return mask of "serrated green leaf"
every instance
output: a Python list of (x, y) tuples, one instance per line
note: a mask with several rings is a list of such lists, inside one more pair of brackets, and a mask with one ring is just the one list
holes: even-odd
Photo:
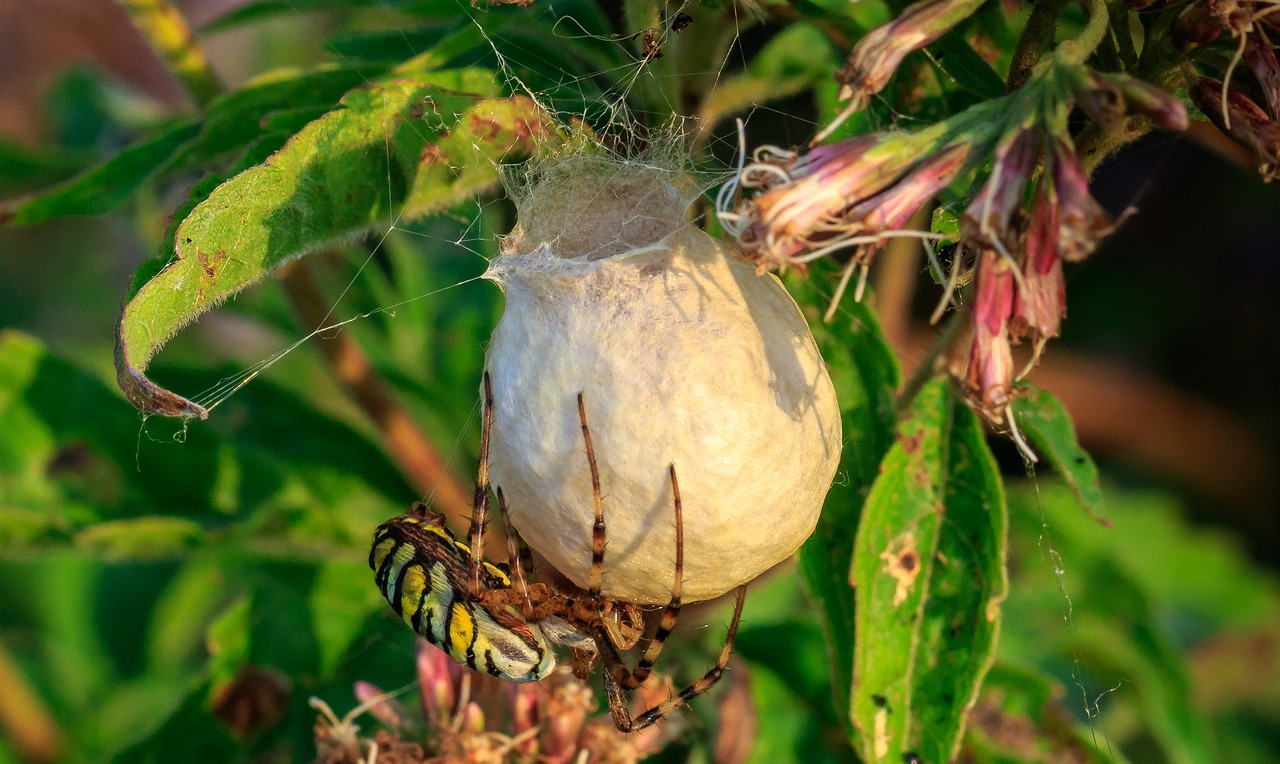
[(1094, 462), (1078, 443), (1070, 416), (1060, 401), (1050, 393), (1030, 385), (1022, 385), (1019, 389), (1024, 392), (1013, 407), (1019, 426), (1039, 452), (1046, 457), (1071, 488), (1083, 510), (1096, 521), (1108, 527), (1111, 523), (1101, 516), (1103, 497), (1098, 471)]
[(0, 203), (0, 223), (26, 225), (65, 215), (94, 215), (108, 212), (122, 203), (168, 162), (181, 146), (196, 135), (199, 129), (199, 122), (182, 122), (162, 129), (151, 137), (137, 141), (103, 163), (68, 181), (36, 195)]
[[(404, 221), (439, 211), (497, 183), (496, 163), (513, 153), (531, 154), (534, 136), (545, 131), (542, 114), (530, 100), (485, 98), (494, 88), (492, 74), (479, 69), (434, 73), (353, 92), (343, 99), (343, 107), (308, 125), (261, 167), (251, 168), (214, 190), (179, 226), (175, 238), (177, 259), (147, 281), (126, 305), (119, 323), (117, 350), (118, 381), (126, 396), (143, 411), (174, 416), (204, 416), (204, 408), (154, 385), (142, 374), (153, 356), (174, 333), (206, 311), (296, 257), (390, 219), (394, 212)], [(442, 122), (460, 113), (456, 125)], [(427, 116), (419, 112), (424, 106), (435, 110)]]
[(175, 556), (197, 544), (203, 536), (203, 528), (195, 522), (181, 518), (161, 516), (151, 516), (105, 522), (97, 524), (82, 531), (74, 539), (75, 546), (80, 549), (100, 554), (109, 559), (121, 559), (126, 558), (149, 559)]
[(1005, 570), (1007, 515), (1000, 479), (974, 413), (952, 399), (944, 381), (936, 381), (921, 389), (862, 510), (851, 573), (856, 588), (857, 626), (852, 713), (860, 753), (867, 762), (899, 762), (913, 754), (923, 761), (949, 761), (956, 753), (968, 714), (993, 655), (999, 628), (1000, 606), (1008, 590)]
[(848, 725), (853, 670), (855, 598), (848, 573), (862, 507), (884, 454), (894, 441), (894, 391), (901, 380), (896, 358), (883, 336), (872, 311), (863, 303), (845, 301), (831, 324), (822, 322), (817, 306), (824, 304), (830, 291), (818, 287), (816, 273), (808, 279), (793, 277), (787, 281), (790, 292), (808, 309), (811, 329), (830, 371), (840, 405), (845, 442), (836, 479), (828, 493), (817, 528), (798, 552), (799, 563), (810, 593), (819, 603), (832, 667), (831, 676), (837, 716)]

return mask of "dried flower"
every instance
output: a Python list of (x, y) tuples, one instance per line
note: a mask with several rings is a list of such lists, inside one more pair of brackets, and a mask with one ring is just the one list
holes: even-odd
[(1201, 78), (1192, 84), (1189, 91), (1193, 101), (1218, 127), (1252, 152), (1260, 174), (1268, 181), (1280, 175), (1280, 125), (1250, 98), (1234, 89), (1227, 89), (1226, 112), (1223, 111), (1221, 97), (1223, 85), (1220, 81), (1209, 78)]
[(1273, 120), (1280, 120), (1280, 65), (1275, 52), (1265, 34), (1260, 28), (1246, 37), (1243, 53), (1243, 59), (1253, 72), (1258, 82), (1269, 113)]
[(970, 15), (982, 4), (983, 0), (921, 0), (909, 6), (893, 21), (870, 32), (854, 48), (843, 67), (836, 75), (836, 80), (841, 86), (839, 100), (851, 100), (850, 111), (861, 109), (869, 97), (883, 89), (906, 55), (936, 40)]

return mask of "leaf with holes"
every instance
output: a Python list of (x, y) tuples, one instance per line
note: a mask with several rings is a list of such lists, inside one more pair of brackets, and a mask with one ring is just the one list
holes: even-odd
[(1101, 515), (1103, 499), (1098, 470), (1094, 462), (1078, 443), (1072, 421), (1063, 404), (1050, 393), (1030, 385), (1024, 385), (1019, 388), (1026, 393), (1015, 402), (1014, 413), (1020, 426), (1036, 449), (1052, 463), (1070, 487), (1081, 507), (1090, 517), (1107, 527), (1112, 524)]
[(325, 245), (368, 230), (393, 218), (408, 219), (439, 212), (498, 182), (496, 163), (511, 155), (532, 153), (534, 138), (545, 130), (542, 114), (531, 100), (492, 98), (493, 73), (483, 70), (458, 70), (423, 75), (348, 93), (339, 109), (308, 125), (267, 161), (220, 185), (179, 224), (175, 238), (175, 258), (137, 289), (126, 304), (118, 325), (116, 364), (118, 382), (132, 403), (145, 412), (176, 416), (205, 416), (205, 408), (153, 384), (143, 373), (155, 353), (178, 330), (224, 300), (265, 277), (276, 267)]
[(1000, 605), (1007, 593), (1006, 558), (1007, 512), (999, 476), (975, 415), (951, 397), (944, 381), (934, 381), (919, 392), (865, 504), (858, 532), (851, 574), (856, 590), (857, 637), (854, 660), (853, 716), (859, 752), (866, 762), (901, 762), (914, 756), (923, 761), (950, 761), (955, 754), (969, 713), (993, 656), (999, 628)]

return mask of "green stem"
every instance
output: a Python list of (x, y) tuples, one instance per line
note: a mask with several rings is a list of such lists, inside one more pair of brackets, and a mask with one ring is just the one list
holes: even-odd
[(202, 107), (223, 92), (223, 87), (185, 19), (167, 0), (119, 0), (130, 16), (133, 22), (182, 83), (197, 106)]
[(1056, 31), (1057, 22), (1068, 0), (1040, 0), (1034, 7), (1018, 41), (1014, 53), (1007, 82), (1008, 90), (1013, 91), (1022, 87), (1029, 79), (1035, 65), (1052, 44)]
[(1083, 65), (1106, 36), (1109, 22), (1109, 16), (1104, 0), (1082, 0), (1088, 9), (1089, 15), (1085, 26), (1077, 38), (1059, 43), (1054, 55), (1063, 65), (1074, 66)]
[(1138, 58), (1129, 24), (1130, 19), (1128, 6), (1123, 3), (1117, 3), (1110, 8), (1110, 25), (1120, 59), (1123, 63), (1126, 70), (1133, 70), (1138, 65)]
[(963, 329), (969, 325), (970, 311), (966, 306), (952, 314), (942, 332), (917, 366), (899, 393), (895, 408), (899, 418), (904, 418), (908, 413), (914, 399), (923, 387), (938, 374), (938, 360), (946, 355), (957, 340), (965, 336)]

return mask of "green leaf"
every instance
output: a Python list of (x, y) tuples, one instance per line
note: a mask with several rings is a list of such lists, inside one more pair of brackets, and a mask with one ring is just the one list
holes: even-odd
[(367, 66), (360, 68), (328, 65), (309, 70), (277, 70), (253, 79), (237, 90), (214, 99), (209, 105), (198, 134), (174, 155), (167, 169), (177, 169), (194, 166), (225, 153), (242, 148), (264, 134), (263, 118), (283, 108), (324, 107), (326, 111), (336, 106), (343, 95), (352, 89), (367, 83), (371, 77), (381, 74), (385, 69)]
[(464, 24), (471, 24), (470, 20), (449, 19), (438, 23), (387, 30), (362, 30), (342, 33), (326, 37), (325, 47), (345, 60), (393, 63), (405, 60), (415, 55), (420, 51), (433, 47)]
[(903, 424), (867, 500), (859, 527), (851, 573), (856, 587), (855, 681), (852, 710), (860, 753), (867, 762), (903, 761), (913, 754), (923, 761), (950, 761), (956, 753), (967, 717), (993, 656), (999, 629), (1000, 605), (1007, 593), (1006, 558), (1007, 512), (999, 476), (974, 413), (952, 399), (944, 381), (927, 384), (913, 402), (910, 419)]
[[(541, 113), (529, 99), (485, 99), (494, 87), (492, 73), (478, 69), (429, 74), (356, 91), (343, 98), (343, 107), (308, 125), (262, 166), (249, 169), (216, 189), (179, 224), (175, 240), (177, 258), (148, 280), (126, 304), (118, 325), (117, 374), (120, 387), (139, 410), (172, 416), (205, 416), (205, 408), (152, 384), (143, 373), (152, 357), (173, 334), (207, 310), (261, 279), (289, 260), (369, 229), (398, 213), (398, 219), (407, 220), (435, 213), (498, 183), (495, 164), (511, 154), (533, 152), (533, 138), (544, 131)], [(456, 125), (443, 125), (441, 119), (461, 114)], [(424, 120), (423, 105), (435, 108)]]
[(808, 24), (793, 24), (774, 36), (752, 60), (746, 71), (721, 80), (704, 100), (698, 112), (704, 130), (708, 130), (728, 115), (756, 104), (788, 97), (804, 91), (820, 80), (830, 79), (837, 66), (835, 50), (822, 32)]
[(75, 537), (74, 543), (79, 548), (100, 554), (110, 560), (128, 557), (145, 559), (176, 556), (199, 542), (204, 532), (199, 524), (182, 518), (159, 516), (151, 516), (100, 523), (84, 530)]
[[(289, 15), (333, 9), (346, 9), (373, 6), (410, 11), (434, 8), (444, 10), (450, 8), (437, 0), (350, 0), (252, 0), (233, 6), (226, 12), (203, 25), (200, 30), (204, 35), (266, 20), (279, 15)], [(457, 13), (456, 5), (451, 9)]]
[(1094, 462), (1078, 443), (1071, 418), (1062, 403), (1050, 393), (1030, 385), (1023, 385), (1018, 388), (1026, 394), (1018, 398), (1013, 408), (1019, 425), (1039, 452), (1044, 455), (1069, 485), (1081, 507), (1089, 516), (1105, 526), (1111, 526), (1110, 522), (1101, 516), (1103, 497), (1098, 471)]
[(65, 215), (93, 215), (105, 213), (119, 206), (168, 161), (180, 147), (197, 134), (199, 122), (183, 122), (163, 128), (152, 137), (135, 142), (105, 162), (66, 182), (34, 196), (0, 203), (0, 223), (30, 224)]
[(82, 168), (87, 161), (82, 152), (28, 147), (7, 139), (0, 137), (0, 195), (11, 195), (42, 187), (65, 179)]
[(1046, 674), (997, 662), (987, 675), (965, 742), (968, 760), (998, 764), (1050, 764), (1067, 761), (1083, 764), (1122, 764), (1125, 759), (1073, 720), (1060, 701), (1066, 691)]
[(893, 443), (894, 423), (894, 392), (901, 380), (896, 357), (889, 347), (871, 310), (863, 303), (845, 301), (830, 325), (821, 321), (819, 308), (829, 299), (830, 290), (819, 286), (817, 272), (808, 279), (790, 278), (787, 283), (792, 294), (807, 308), (811, 329), (830, 371), (840, 405), (845, 442), (836, 479), (829, 491), (816, 530), (797, 553), (800, 567), (810, 592), (820, 606), (831, 665), (832, 688), (838, 717), (848, 725), (852, 683), (855, 603), (849, 573), (860, 514), (883, 457)]
[(961, 31), (953, 30), (927, 47), (926, 51), (931, 61), (943, 75), (965, 90), (985, 100), (998, 98), (1007, 94), (1007, 88), (1003, 80), (972, 48)]

